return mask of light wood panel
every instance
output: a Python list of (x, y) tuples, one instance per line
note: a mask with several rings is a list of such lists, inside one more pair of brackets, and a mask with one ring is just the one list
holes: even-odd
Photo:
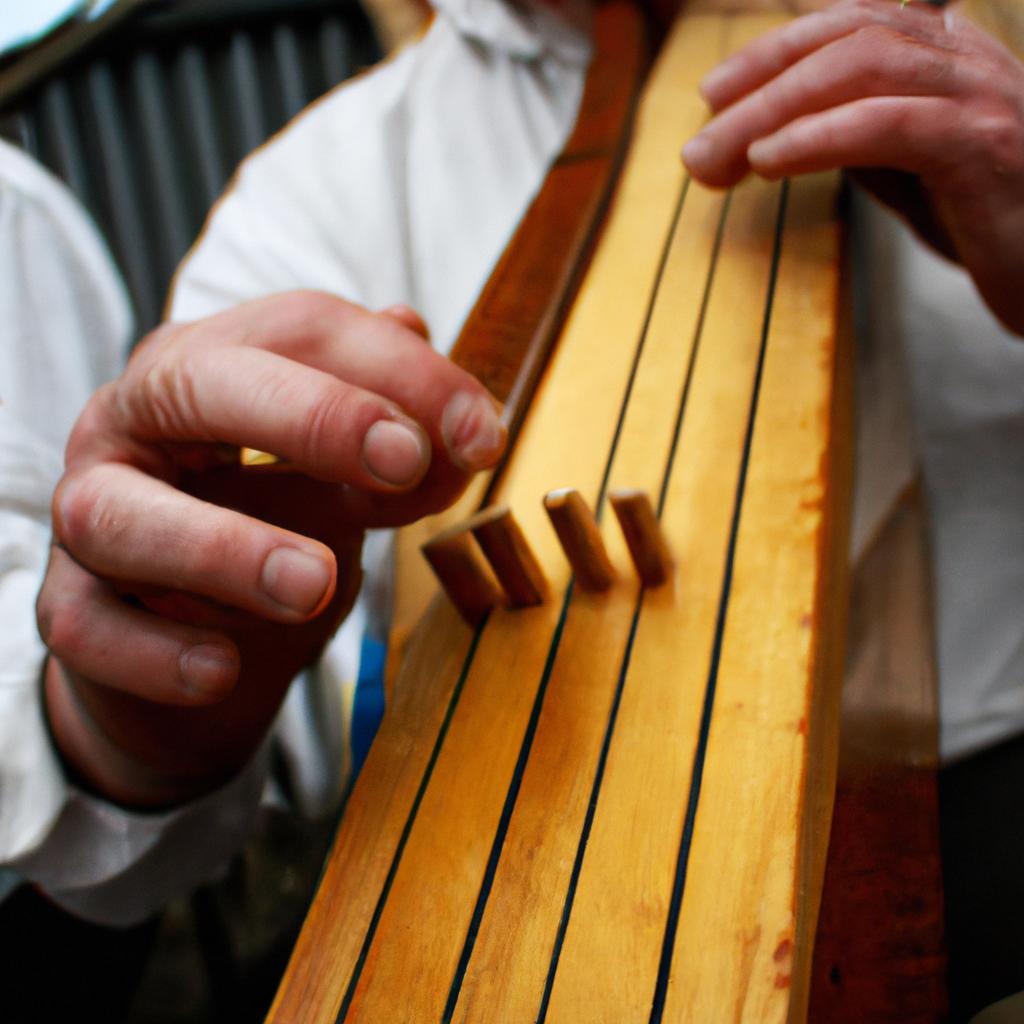
[[(379, 926), (351, 1006), (350, 1020), (427, 1020), (439, 1018), (447, 1001), (495, 836), (561, 613), (560, 595), (568, 584), (568, 566), (542, 508), (542, 496), (555, 486), (571, 486), (588, 496), (598, 495), (630, 376), (637, 339), (641, 337), (684, 178), (677, 151), (706, 114), (693, 93), (697, 79), (721, 54), (722, 24), (714, 19), (702, 19), (671, 39), (653, 73), (653, 88), (641, 109), (627, 165), (585, 288), (571, 313), (553, 363), (537, 396), (518, 443), (521, 455), (512, 461), (497, 499), (513, 508), (551, 584), (554, 599), (540, 608), (516, 612), (496, 611), (486, 630)], [(431, 929), (409, 933), (410, 913), (435, 922)], [(466, 772), (466, 764), (481, 760), (476, 751), (485, 736), (488, 750), (479, 771)], [(401, 957), (382, 954), (401, 935)], [(423, 878), (433, 878), (428, 892), (423, 891)], [(614, 658), (608, 659), (610, 677), (614, 675)]]
[[(513, 509), (551, 588), (549, 601), (524, 610), (494, 609), (474, 640), (445, 601), (435, 604), (415, 634), (390, 711), (346, 812), (327, 872), (270, 1019), (285, 1021), (540, 1021), (777, 1020), (801, 1011), (831, 793), (834, 715), (824, 638), (835, 624), (824, 609), (843, 532), (832, 512), (837, 461), (832, 450), (838, 233), (830, 212), (836, 181), (823, 177), (792, 188), (750, 181), (726, 197), (685, 181), (678, 150), (706, 117), (695, 83), (729, 49), (765, 29), (766, 19), (699, 17), (680, 22), (663, 50), (644, 98), (623, 176), (590, 268), (495, 498)], [(541, 500), (555, 487), (574, 487), (602, 513), (601, 530), (617, 579), (601, 593), (575, 587)], [(609, 488), (641, 488), (653, 498), (675, 563), (670, 582), (653, 590), (640, 587), (615, 518), (602, 507)], [(762, 945), (784, 931), (769, 951), (774, 972), (766, 973)], [(732, 833), (715, 824), (736, 809)], [(722, 899), (722, 877), (736, 892)]]
[[(662, 525), (677, 563), (675, 584), (645, 594), (593, 825), (552, 995), (550, 1021), (575, 1021), (587, 1012), (593, 1020), (613, 1022), (644, 1019), (655, 992), (694, 755), (720, 602), (730, 526), (757, 364), (778, 202), (778, 187), (752, 182), (736, 190), (728, 212), (679, 439), (679, 451), (666, 496)], [(649, 386), (656, 389), (665, 369), (656, 364)], [(617, 483), (634, 468), (628, 462), (616, 467)], [(650, 470), (664, 472), (664, 459), (652, 460)], [(648, 431), (637, 429), (639, 445)]]
[[(727, 1019), (767, 1021), (801, 1016), (811, 955), (808, 943), (796, 943), (802, 844), (818, 844), (817, 870), (824, 866), (828, 814), (805, 826), (811, 727), (836, 735), (838, 679), (830, 687), (822, 672), (828, 592), (822, 588), (822, 557), (833, 483), (826, 474), (836, 358), (837, 276), (832, 272), (837, 247), (832, 188), (812, 179), (790, 190), (753, 433), (707, 743), (665, 1014), (667, 1020), (721, 1019), (724, 991), (735, 994)], [(831, 792), (835, 760), (835, 746), (812, 785)], [(794, 977), (799, 979), (799, 1001), (791, 1002)], [(813, 893), (820, 884), (820, 874), (808, 888)]]
[[(594, 14), (594, 55), (584, 88), (577, 124), (477, 300), (452, 351), (452, 360), (478, 377), (505, 406), (504, 415), (513, 441), (539, 376), (558, 333), (613, 190), (630, 132), (634, 104), (650, 60), (642, 13), (628, 0), (606, 0)], [(396, 603), (393, 610), (386, 688), (390, 692), (410, 634), (424, 614), (434, 587), (425, 563), (415, 555), (421, 544), (434, 534), (478, 509), (492, 485), (493, 476), (477, 476), (454, 507), (398, 532)]]
[[(444, 599), (430, 604), (431, 576), (417, 549), (425, 537), (422, 528), (400, 532), (399, 541), (399, 597), (390, 647), (389, 673), (403, 661), (411, 666), (400, 689), (389, 682), (388, 710), (345, 811), (317, 893), (267, 1019), (314, 1024), (335, 1020), (343, 1003), (353, 995), (350, 982), (367, 952), (383, 904), (446, 732), (447, 717), (461, 693), (464, 668), (473, 637)], [(580, 123), (499, 264), (500, 280), (488, 282), (470, 319), (484, 336), (512, 342), (530, 358), (545, 345), (591, 231), (591, 217), (600, 210), (605, 186), (601, 183), (615, 168), (623, 138), (623, 125), (644, 60), (638, 13), (627, 4), (609, 3), (595, 18), (596, 54), (581, 104)], [(449, 517), (469, 514), (479, 503), (489, 482), (478, 476)], [(492, 386), (516, 408), (514, 379), (500, 372)], [(519, 336), (508, 338), (504, 311), (515, 296)], [(472, 333), (465, 337), (472, 358), (481, 358), (481, 338)], [(541, 229), (556, 225), (559, 238), (545, 243)], [(540, 272), (546, 288), (537, 294), (528, 287)], [(419, 627), (409, 636), (409, 622), (422, 615)]]
[[(456, 1020), (535, 1019), (539, 1013), (610, 714), (639, 594), (635, 574), (613, 516), (606, 516), (604, 532), (621, 582), (604, 595), (574, 593), (509, 830), (456, 1013)], [(609, 479), (632, 482), (657, 496), (673, 444), (677, 412), (682, 399), (724, 202), (723, 197), (691, 186), (675, 230)], [(588, 980), (584, 997), (589, 1019), (623, 1020), (614, 1007), (594, 998), (594, 985)], [(595, 942), (615, 931), (617, 922), (605, 919)], [(624, 992), (629, 986), (617, 971), (608, 982)], [(603, 964), (586, 964), (599, 979)], [(625, 845), (621, 832), (615, 841), (617, 852)], [(618, 857), (612, 870), (622, 867)]]

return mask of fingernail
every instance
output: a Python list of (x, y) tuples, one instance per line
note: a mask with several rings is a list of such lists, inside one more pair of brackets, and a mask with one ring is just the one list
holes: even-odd
[(407, 487), (417, 482), (422, 477), (429, 465), (430, 457), (429, 442), (421, 430), (414, 424), (392, 420), (378, 420), (369, 429), (364, 438), (362, 454), (365, 467), (378, 480), (390, 486)]
[(223, 647), (213, 644), (200, 644), (183, 652), (180, 658), (180, 671), (187, 689), (196, 696), (207, 698), (226, 694), (235, 680), (238, 669), (238, 663), (235, 655)]
[(321, 557), (293, 548), (277, 548), (268, 555), (263, 565), (260, 582), (263, 590), (269, 597), (284, 608), (301, 616), (306, 616), (313, 612), (324, 598), (332, 578), (331, 569)]
[(686, 144), (682, 151), (682, 158), (687, 166), (699, 170), (711, 160), (713, 148), (711, 141), (702, 135), (697, 135)]
[(506, 429), (501, 422), (496, 404), (488, 396), (478, 393), (458, 392), (449, 401), (442, 414), (441, 433), (453, 462), (460, 468), (472, 472), (491, 466), (504, 449), (507, 437)]

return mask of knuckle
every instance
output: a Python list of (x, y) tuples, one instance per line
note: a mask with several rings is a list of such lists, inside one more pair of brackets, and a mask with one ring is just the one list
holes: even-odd
[(197, 397), (200, 385), (209, 374), (208, 363), (211, 350), (219, 339), (204, 327), (205, 321), (183, 324), (165, 324), (151, 332), (135, 349), (122, 376), (115, 382), (108, 398), (114, 419), (125, 434), (145, 441), (169, 437), (180, 439), (184, 431), (189, 440), (207, 440), (206, 436), (194, 437), (197, 428), (202, 428)]
[(380, 417), (381, 403), (372, 396), (345, 386), (339, 386), (330, 390), (308, 405), (300, 422), (302, 448), (307, 458), (314, 463), (321, 462), (328, 459), (341, 448), (346, 454), (361, 447), (363, 436), (371, 421)]
[(857, 29), (853, 34), (854, 45), (850, 75), (864, 94), (880, 94), (890, 92), (919, 95), (946, 93), (957, 72), (956, 56), (937, 48), (931, 43), (891, 25), (874, 23)]
[(109, 484), (109, 474), (106, 467), (96, 466), (82, 472), (65, 475), (55, 490), (53, 502), (53, 519), (58, 536), (73, 553), (91, 549), (98, 539), (106, 543), (116, 542), (126, 529), (126, 524), (117, 513)]
[(136, 394), (143, 420), (157, 435), (177, 437), (187, 434), (197, 440), (208, 440), (202, 426), (196, 394), (199, 377), (196, 364), (201, 360), (197, 354), (181, 349), (166, 358), (155, 361), (141, 376)]
[(41, 592), (36, 605), (37, 626), (43, 642), (49, 651), (60, 660), (73, 664), (84, 649), (88, 641), (89, 633), (82, 610), (72, 603), (53, 599)]
[(979, 116), (974, 123), (976, 136), (990, 166), (1004, 171), (1010, 169), (1016, 170), (1024, 167), (1024, 126), (1013, 113), (1004, 109), (998, 109)]

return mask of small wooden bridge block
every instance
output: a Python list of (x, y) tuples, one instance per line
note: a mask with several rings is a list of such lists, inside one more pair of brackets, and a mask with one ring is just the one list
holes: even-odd
[(670, 578), (673, 568), (673, 559), (650, 499), (645, 492), (637, 490), (619, 490), (611, 493), (609, 499), (618, 520), (638, 574), (645, 587), (656, 587), (662, 585)]
[(422, 546), (422, 551), (449, 598), (467, 624), (475, 628), (500, 599), (501, 591), (487, 567), (465, 522), (434, 537)]
[(440, 533), (422, 546), (423, 553), (452, 602), (469, 625), (476, 626), (504, 594), (510, 607), (527, 607), (543, 603), (548, 594), (548, 585), (542, 569), (520, 528), (507, 506), (492, 506)]
[(469, 521), (468, 525), (505, 592), (511, 607), (527, 607), (543, 603), (548, 594), (548, 585), (543, 571), (519, 526), (507, 506), (494, 506), (480, 512)]
[(544, 505), (578, 583), (582, 588), (592, 591), (602, 591), (608, 589), (616, 579), (616, 573), (607, 554), (596, 520), (578, 490), (566, 488), (549, 492), (544, 499)]

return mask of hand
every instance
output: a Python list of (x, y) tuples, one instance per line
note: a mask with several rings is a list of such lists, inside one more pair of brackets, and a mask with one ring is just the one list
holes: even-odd
[(835, 168), (851, 168), (862, 183), (909, 221), (923, 239), (967, 268), (990, 309), (1012, 330), (1024, 334), (1024, 92), (1024, 66), (991, 37), (954, 13), (914, 3), (902, 8), (892, 0), (845, 0), (828, 9), (796, 20), (758, 40), (711, 72), (701, 86), (715, 117), (684, 149), (683, 157), (693, 176), (712, 186), (732, 186), (750, 170), (769, 179)]
[[(95, 394), (75, 426), (66, 451), (66, 470), (53, 498), (54, 545), (36, 609), (41, 633), (51, 652), (46, 681), (47, 704), (55, 737), (69, 763), (93, 788), (121, 803), (157, 807), (206, 792), (239, 770), (263, 738), (295, 673), (313, 661), (349, 609), (357, 591), (363, 530), (406, 523), (453, 501), (474, 471), (494, 465), (506, 442), (495, 404), (480, 384), (424, 344), (425, 328), (414, 312), (400, 307), (378, 315), (318, 293), (297, 293), (260, 300), (193, 324), (162, 326), (140, 344), (121, 377)], [(239, 467), (236, 446), (260, 448), (288, 460), (290, 472)]]

